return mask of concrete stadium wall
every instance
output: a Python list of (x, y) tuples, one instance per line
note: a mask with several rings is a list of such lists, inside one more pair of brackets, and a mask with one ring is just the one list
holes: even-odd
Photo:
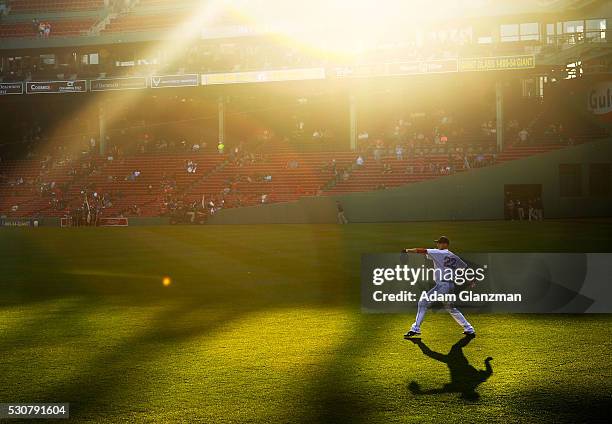
[[(445, 220), (498, 220), (504, 218), (504, 184), (541, 184), (545, 218), (603, 217), (612, 216), (612, 196), (589, 197), (589, 163), (612, 163), (612, 140), (607, 139), (500, 164), (495, 166), (386, 190), (329, 197), (318, 197), (304, 198), (299, 201), (225, 210), (219, 212), (209, 220), (209, 224), (260, 224), (283, 223), (336, 223), (335, 199), (344, 205), (346, 217), (352, 222), (387, 222)], [(579, 197), (560, 197), (559, 164), (582, 164), (583, 195)]]

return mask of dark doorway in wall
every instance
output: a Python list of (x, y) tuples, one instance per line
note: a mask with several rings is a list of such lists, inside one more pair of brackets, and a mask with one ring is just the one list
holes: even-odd
[(541, 220), (543, 216), (542, 193), (542, 184), (513, 184), (504, 186), (504, 207), (506, 220)]

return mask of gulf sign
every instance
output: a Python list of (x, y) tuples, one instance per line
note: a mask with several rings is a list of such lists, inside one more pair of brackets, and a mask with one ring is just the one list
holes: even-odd
[(587, 108), (592, 114), (597, 115), (603, 119), (608, 120), (612, 120), (612, 81), (604, 81), (596, 84), (589, 89), (587, 93)]

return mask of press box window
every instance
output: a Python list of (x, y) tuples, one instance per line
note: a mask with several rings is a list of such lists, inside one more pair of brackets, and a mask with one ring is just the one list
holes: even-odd
[(539, 30), (539, 23), (522, 23), (520, 24), (506, 24), (500, 26), (500, 34), (502, 42), (531, 41), (536, 41), (540, 39)]

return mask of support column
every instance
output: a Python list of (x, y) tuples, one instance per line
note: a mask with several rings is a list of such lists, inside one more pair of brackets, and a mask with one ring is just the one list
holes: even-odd
[(107, 133), (106, 112), (106, 102), (102, 99), (99, 104), (98, 114), (99, 136), (99, 140), (98, 144), (99, 148), (99, 154), (103, 156), (106, 152), (106, 137)]
[(356, 101), (355, 96), (351, 94), (349, 97), (349, 122), (350, 128), (349, 137), (351, 151), (356, 149), (357, 134), (356, 121)]
[(225, 102), (224, 97), (220, 96), (218, 99), (218, 142), (225, 144), (225, 106), (224, 108)]
[(497, 81), (495, 85), (496, 97), (496, 138), (497, 148), (498, 152), (501, 152), (504, 146), (503, 144), (504, 136), (504, 130), (503, 97), (503, 85), (501, 81)]

